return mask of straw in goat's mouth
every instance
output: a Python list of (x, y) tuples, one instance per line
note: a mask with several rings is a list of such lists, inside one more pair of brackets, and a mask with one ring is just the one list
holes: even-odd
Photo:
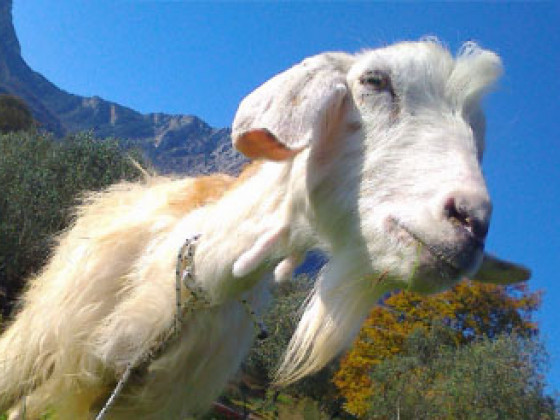
[(425, 247), (431, 255), (441, 262), (449, 266), (453, 269), (459, 271), (464, 271), (450, 260), (449, 257), (423, 239), (411, 229), (399, 220), (395, 218), (391, 218), (392, 222), (401, 229), (405, 232), (415, 241), (423, 247)]

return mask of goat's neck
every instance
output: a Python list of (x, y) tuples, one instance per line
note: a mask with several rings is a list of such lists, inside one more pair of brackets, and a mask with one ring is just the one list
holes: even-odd
[(218, 202), (196, 211), (186, 219), (189, 230), (193, 230), (192, 226), (197, 226), (196, 232), (202, 235), (195, 258), (197, 280), (208, 290), (212, 299), (220, 301), (237, 296), (260, 280), (267, 271), (272, 271), (278, 263), (288, 256), (297, 261), (297, 256), (303, 254), (313, 241), (307, 215), (303, 214), (306, 208), (299, 186), (292, 184), (292, 163), (263, 163), (253, 175), (225, 194)]

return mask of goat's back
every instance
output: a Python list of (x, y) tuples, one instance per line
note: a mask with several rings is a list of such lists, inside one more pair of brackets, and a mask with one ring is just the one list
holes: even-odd
[(76, 209), (74, 224), (59, 236), (51, 258), (40, 274), (30, 280), (28, 289), (23, 298), (22, 309), (0, 339), (0, 413), (24, 395), (31, 394), (38, 405), (64, 394), (65, 389), (77, 394), (83, 389), (98, 389), (85, 399), (95, 398), (106, 392), (103, 376), (107, 375), (105, 368), (90, 352), (92, 332), (109, 316), (130, 291), (127, 287), (127, 277), (138, 258), (145, 252), (145, 248), (154, 238), (171, 230), (184, 215), (219, 198), (233, 185), (235, 178), (225, 175), (213, 175), (204, 177), (176, 179), (165, 177), (151, 177), (140, 183), (119, 183), (102, 192), (88, 193)]

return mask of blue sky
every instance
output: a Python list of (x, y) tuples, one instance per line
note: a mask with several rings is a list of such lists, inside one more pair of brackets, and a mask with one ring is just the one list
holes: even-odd
[(14, 18), (24, 57), (31, 67), (68, 92), (86, 96), (96, 95), (143, 112), (194, 114), (216, 127), (229, 126), (239, 101), (255, 87), (273, 75), (309, 55), (329, 50), (357, 51), (395, 41), (435, 34), (455, 52), (463, 41), (474, 40), (502, 55), (506, 72), (496, 92), (487, 100), (488, 136), (484, 168), (495, 206), (488, 245), (489, 250), (504, 257), (524, 263), (533, 269), (532, 289), (545, 291), (542, 309), (539, 314), (543, 336), (552, 357), (548, 378), (552, 389), (560, 390), (560, 293), (558, 269), (560, 262), (560, 138), (559, 122), (560, 70), (560, 2), (468, 3), (273, 2), (210, 2), (125, 0), (57, 0), (54, 8), (52, 0), (14, 0)]

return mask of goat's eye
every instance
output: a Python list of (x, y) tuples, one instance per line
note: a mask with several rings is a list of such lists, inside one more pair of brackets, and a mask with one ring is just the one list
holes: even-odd
[(391, 82), (390, 78), (388, 74), (382, 71), (373, 71), (364, 74), (360, 79), (360, 83), (372, 86), (376, 90), (380, 91), (385, 90), (391, 90)]

